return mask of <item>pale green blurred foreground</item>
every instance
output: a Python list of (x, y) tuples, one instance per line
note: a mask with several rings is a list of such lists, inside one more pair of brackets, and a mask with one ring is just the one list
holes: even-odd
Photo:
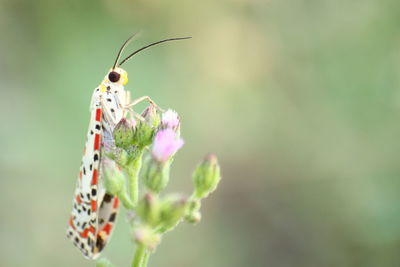
[[(400, 59), (400, 2), (393, 0), (337, 1), (213, 0), (195, 1), (109, 1), (0, 0), (0, 119), (1, 123), (0, 140), (0, 266), (91, 266), (64, 236), (89, 118), (88, 109), (93, 88), (99, 84), (110, 67), (122, 42), (134, 32), (141, 30), (141, 37), (127, 49), (126, 53), (153, 41), (168, 37), (193, 36), (191, 40), (163, 45), (141, 53), (123, 66), (130, 73), (128, 87), (134, 97), (149, 95), (163, 108), (175, 108), (182, 118), (182, 134), (186, 146), (176, 155), (173, 176), (180, 178), (171, 182), (170, 191), (191, 191), (191, 173), (197, 160), (208, 152), (215, 152), (220, 160), (223, 178), (217, 191), (203, 203), (203, 221), (196, 227), (184, 224), (166, 236), (149, 266), (233, 267), (252, 266), (292, 267), (351, 266), (398, 266), (400, 262), (400, 122), (400, 93), (399, 89)], [(121, 208), (117, 229), (105, 252), (119, 267), (128, 266), (132, 255), (130, 239), (126, 234), (125, 214)]]

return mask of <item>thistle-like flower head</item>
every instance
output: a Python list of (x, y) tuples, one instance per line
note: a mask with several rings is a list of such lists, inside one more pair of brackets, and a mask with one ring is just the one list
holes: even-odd
[(174, 130), (169, 128), (158, 131), (154, 139), (152, 150), (152, 157), (157, 161), (161, 163), (165, 162), (169, 159), (183, 146), (184, 142), (177, 134)]
[(162, 114), (161, 122), (161, 126), (164, 128), (170, 128), (174, 130), (178, 129), (178, 128), (180, 124), (180, 120), (178, 114), (174, 111), (170, 109), (167, 110), (167, 111)]

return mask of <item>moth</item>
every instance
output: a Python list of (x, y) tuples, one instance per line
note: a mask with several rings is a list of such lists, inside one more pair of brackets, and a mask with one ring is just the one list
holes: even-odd
[(119, 62), (122, 52), (135, 35), (126, 40), (119, 50), (114, 64), (98, 87), (95, 88), (91, 99), (89, 128), (87, 134), (87, 140), (85, 145), (73, 200), (73, 208), (68, 223), (67, 236), (82, 253), (85, 258), (90, 259), (96, 259), (100, 254), (109, 240), (113, 230), (118, 211), (119, 202), (118, 197), (108, 193), (104, 187), (102, 181), (102, 171), (105, 151), (114, 148), (113, 131), (118, 122), (125, 116), (132, 106), (144, 100), (153, 101), (147, 96), (142, 97), (130, 102), (130, 94), (124, 88), (128, 81), (128, 77), (127, 72), (119, 67), (137, 53), (149, 47), (165, 42), (176, 40), (183, 40), (191, 37), (174, 38), (166, 39), (147, 45), (135, 51)]

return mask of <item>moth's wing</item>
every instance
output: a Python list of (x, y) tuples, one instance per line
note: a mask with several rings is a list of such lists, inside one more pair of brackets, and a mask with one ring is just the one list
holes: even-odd
[(91, 114), (90, 122), (83, 156), (73, 202), (73, 209), (69, 221), (69, 226), (67, 231), (67, 235), (86, 258), (93, 259), (96, 257), (94, 251), (98, 229), (98, 187), (100, 172), (101, 149), (102, 127), (102, 110), (99, 105)]
[(114, 148), (114, 141), (112, 135), (112, 131), (123, 115), (122, 103), (117, 91), (111, 86), (111, 91), (115, 91), (115, 94), (108, 93), (100, 95), (98, 88), (93, 95), (91, 106), (91, 116), (85, 149), (74, 199), (74, 207), (69, 222), (67, 234), (74, 244), (83, 254), (86, 258), (93, 259), (97, 258), (109, 239), (112, 231), (115, 218), (116, 218), (118, 205), (118, 198), (107, 194), (103, 186), (101, 179), (101, 168), (102, 154), (108, 150)]
[(114, 228), (114, 224), (117, 216), (118, 210), (119, 201), (117, 197), (109, 194), (105, 193), (102, 198), (99, 210), (99, 230), (96, 237), (96, 242), (94, 252), (96, 254), (101, 252), (111, 237), (112, 232)]
[[(119, 201), (117, 197), (107, 193), (105, 189), (103, 184), (103, 180), (100, 175), (98, 186), (98, 201), (99, 205), (98, 212), (98, 228), (94, 250), (94, 254), (100, 253), (104, 248), (106, 244), (109, 240), (112, 232), (118, 211)], [(104, 111), (103, 124), (103, 131), (101, 151), (103, 155), (108, 152), (113, 151), (115, 147), (114, 139), (109, 129), (113, 129), (116, 125), (109, 125), (112, 123), (107, 120), (107, 115)], [(110, 160), (105, 157), (103, 157), (101, 161), (100, 170), (100, 174), (103, 173), (103, 169), (107, 166), (108, 167), (117, 167), (117, 165)], [(110, 110), (105, 106), (103, 106), (103, 110)], [(110, 161), (110, 164), (106, 164), (106, 161)]]

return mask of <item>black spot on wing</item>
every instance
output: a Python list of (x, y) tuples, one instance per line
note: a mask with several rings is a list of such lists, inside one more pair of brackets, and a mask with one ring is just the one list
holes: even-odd
[(116, 218), (116, 212), (114, 212), (110, 215), (109, 220), (110, 222), (114, 222)]
[(104, 240), (100, 237), (102, 236), (97, 236), (96, 245), (96, 246), (100, 252), (103, 248), (104, 246)]
[(106, 193), (104, 196), (103, 201), (107, 203), (108, 203), (112, 200), (113, 196), (109, 194)]

